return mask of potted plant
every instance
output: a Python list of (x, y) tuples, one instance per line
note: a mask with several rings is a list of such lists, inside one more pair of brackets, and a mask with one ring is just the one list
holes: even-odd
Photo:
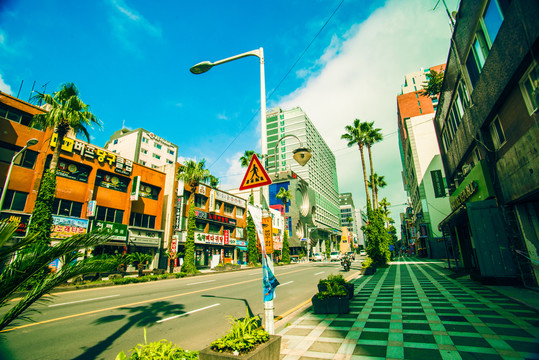
[(325, 285), (327, 290), (321, 291), (314, 295), (312, 299), (313, 313), (318, 314), (345, 314), (349, 313), (349, 305), (350, 299), (346, 289), (343, 285), (332, 282), (327, 282)]
[(354, 294), (354, 284), (349, 282), (346, 282), (342, 275), (338, 274), (339, 275), (330, 275), (325, 279), (320, 279), (319, 283), (318, 284), (318, 292), (322, 292), (327, 290), (327, 284), (330, 283), (334, 285), (341, 285), (345, 287), (347, 294), (349, 299), (353, 298)]
[(260, 321), (259, 316), (251, 317), (248, 316), (242, 319), (231, 318), (232, 327), (224, 336), (216, 340), (208, 347), (199, 352), (199, 360), (218, 359), (261, 359), (268, 360), (273, 359), (278, 360), (280, 355), (281, 336), (271, 335), (259, 327)]
[(364, 267), (364, 275), (373, 275), (376, 271), (376, 266), (373, 261), (370, 257), (366, 257), (365, 261), (362, 264), (363, 269)]
[(143, 270), (145, 267), (146, 263), (152, 260), (153, 256), (149, 254), (147, 254), (135, 252), (129, 255), (133, 266), (136, 266), (138, 270), (138, 275), (139, 277), (143, 276)]

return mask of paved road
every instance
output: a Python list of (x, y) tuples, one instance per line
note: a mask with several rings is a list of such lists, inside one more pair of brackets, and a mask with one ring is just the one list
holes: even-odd
[[(127, 351), (136, 344), (143, 342), (143, 329), (147, 327), (148, 341), (167, 339), (186, 349), (199, 350), (207, 346), (210, 342), (224, 334), (229, 328), (227, 316), (242, 317), (247, 313), (263, 315), (261, 268), (235, 272), (223, 273), (137, 284), (76, 291), (56, 294), (45, 303), (36, 304), (31, 308), (39, 312), (31, 313), (32, 322), (19, 321), (0, 335), (0, 359), (114, 359), (120, 350)], [(326, 262), (276, 267), (276, 276), (280, 283), (275, 302), (275, 316), (283, 316), (308, 299), (315, 293), (318, 280), (342, 271), (339, 263)], [(349, 273), (342, 273), (346, 276), (354, 275), (359, 269), (359, 260)]]

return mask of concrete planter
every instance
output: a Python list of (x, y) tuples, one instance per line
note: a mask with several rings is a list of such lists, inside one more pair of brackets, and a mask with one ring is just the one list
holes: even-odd
[(253, 350), (247, 354), (239, 355), (234, 355), (230, 353), (224, 353), (214, 352), (209, 346), (199, 352), (199, 360), (204, 360), (236, 359), (245, 360), (279, 360), (281, 343), (281, 336), (275, 335), (270, 335), (270, 339), (266, 343), (260, 344)]
[(350, 312), (349, 305), (350, 299), (347, 297), (330, 297), (322, 299), (319, 299), (317, 294), (312, 297), (312, 303), (313, 313), (318, 314), (347, 314)]
[(376, 271), (376, 267), (367, 267), (369, 268), (365, 268), (364, 276), (365, 275), (374, 275)]
[[(347, 292), (349, 300), (350, 299), (352, 299), (354, 295), (354, 284), (352, 283), (347, 282), (343, 284)], [(322, 282), (318, 284), (318, 291), (321, 292), (328, 290), (326, 284)]]

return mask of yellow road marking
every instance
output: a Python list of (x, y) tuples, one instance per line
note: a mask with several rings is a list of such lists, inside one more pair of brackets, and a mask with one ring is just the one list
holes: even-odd
[[(256, 281), (261, 281), (258, 279), (251, 279), (231, 284), (218, 286), (211, 288), (199, 290), (181, 294), (171, 295), (155, 299), (151, 299), (112, 307), (85, 312), (47, 320), (36, 322), (7, 329), (0, 331), (0, 333), (13, 331), (20, 329), (34, 326), (58, 321), (102, 312), (127, 307), (158, 301), (194, 294), (201, 292), (214, 290), (227, 287), (243, 284)], [(284, 275), (291, 274), (297, 272), (308, 270), (308, 268), (304, 268), (281, 274), (279, 275)]]

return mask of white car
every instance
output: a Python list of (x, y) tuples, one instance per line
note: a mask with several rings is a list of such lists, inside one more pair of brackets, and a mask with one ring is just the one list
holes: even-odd
[(340, 259), (340, 252), (336, 251), (334, 251), (330, 253), (330, 261), (339, 261)]
[(314, 253), (312, 257), (312, 260), (315, 261), (324, 261), (324, 255), (320, 253)]
[(360, 256), (366, 256), (367, 254), (365, 250), (361, 250), (360, 252)]

